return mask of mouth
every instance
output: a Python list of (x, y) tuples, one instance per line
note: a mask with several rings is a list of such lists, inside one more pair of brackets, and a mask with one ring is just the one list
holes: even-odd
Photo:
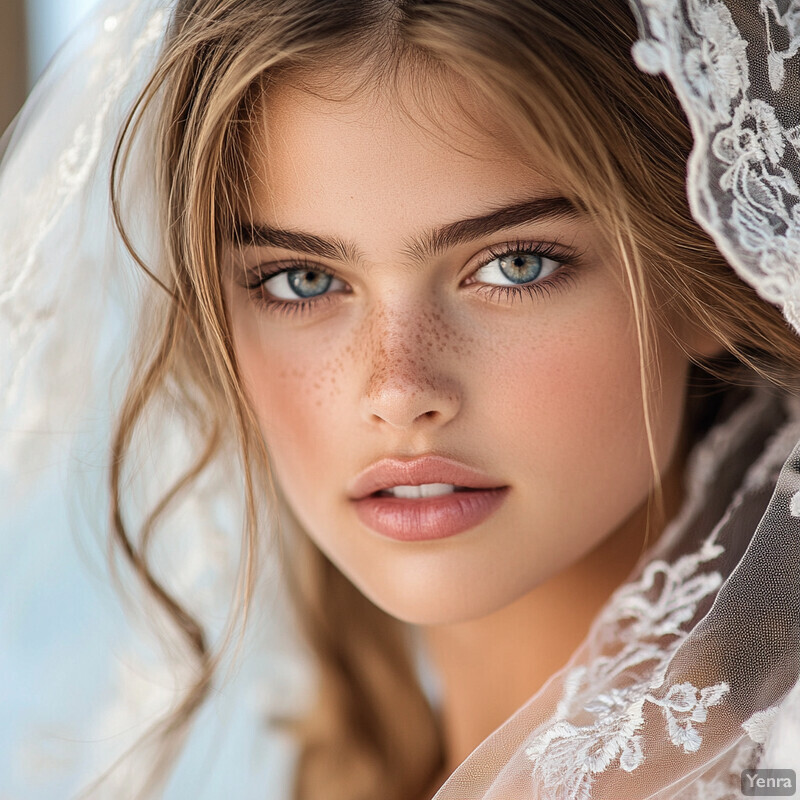
[(488, 519), (504, 504), (511, 488), (477, 468), (435, 453), (429, 453), (412, 459), (392, 457), (379, 460), (355, 477), (348, 487), (348, 496), (360, 521), (366, 528), (387, 538), (407, 542), (441, 539), (475, 528)]
[(375, 463), (355, 477), (349, 484), (347, 494), (350, 499), (356, 501), (378, 497), (392, 497), (412, 500), (451, 494), (474, 493), (489, 489), (494, 490), (503, 488), (502, 482), (475, 468), (458, 461), (435, 454), (429, 454), (411, 459), (385, 458)]
[[(402, 485), (379, 490), (353, 501), (356, 514), (364, 526), (386, 538), (404, 542), (415, 542), (445, 538), (475, 528), (487, 520), (502, 507), (510, 490), (508, 486), (492, 488), (480, 488), (440, 484), (429, 484), (413, 486)], [(432, 492), (425, 496), (424, 491)]]

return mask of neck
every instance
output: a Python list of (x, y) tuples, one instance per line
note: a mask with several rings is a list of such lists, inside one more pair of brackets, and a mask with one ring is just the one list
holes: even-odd
[[(644, 504), (616, 530), (577, 562), (505, 607), (484, 617), (457, 624), (424, 627), (422, 637), (442, 686), (442, 718), (447, 763), (444, 773), (446, 777), (488, 736), (536, 693), (551, 676), (563, 667), (586, 636), (592, 621), (613, 592), (626, 580), (642, 552), (647, 521), (647, 508)], [(682, 458), (663, 478), (665, 520), (671, 518), (681, 502)], [(647, 544), (652, 546), (663, 530), (663, 523), (657, 526), (652, 525)]]

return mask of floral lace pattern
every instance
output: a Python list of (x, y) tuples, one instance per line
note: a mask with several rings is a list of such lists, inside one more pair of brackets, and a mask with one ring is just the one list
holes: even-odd
[[(800, 141), (800, 118), (797, 101), (800, 48), (800, 6), (790, 0), (747, 0), (735, 3), (707, 0), (634, 0), (632, 4), (639, 21), (641, 37), (632, 50), (638, 66), (646, 72), (667, 74), (692, 125), (695, 143), (689, 166), (688, 192), (692, 211), (743, 280), (751, 284), (765, 300), (780, 305), (787, 320), (800, 332)], [(748, 47), (755, 55), (747, 62)]]
[[(696, 574), (700, 565), (717, 557), (722, 549), (718, 545), (706, 541), (700, 551), (683, 557), (673, 564), (658, 560), (649, 562), (640, 581), (621, 588), (603, 621), (610, 625), (612, 615), (619, 624), (619, 636), (623, 645), (615, 656), (601, 656), (589, 665), (575, 668), (564, 681), (566, 689), (556, 713), (557, 722), (527, 746), (526, 753), (534, 762), (534, 772), (551, 771), (551, 775), (542, 775), (544, 786), (553, 788), (564, 779), (565, 758), (558, 758), (555, 742), (564, 741), (563, 751), (576, 765), (570, 796), (589, 799), (592, 774), (602, 772), (617, 758), (623, 770), (632, 771), (643, 763), (641, 738), (637, 733), (643, 723), (642, 709), (645, 701), (661, 705), (671, 742), (693, 751), (698, 749), (702, 740), (692, 722), (705, 722), (707, 708), (717, 703), (729, 688), (723, 683), (700, 690), (686, 682), (671, 687), (663, 699), (653, 696), (646, 682), (593, 694), (593, 689), (610, 683), (627, 670), (648, 662), (656, 662), (655, 674), (661, 676), (675, 651), (687, 634), (680, 626), (694, 616), (699, 600), (717, 591), (722, 581), (720, 573)], [(577, 727), (565, 719), (580, 708), (595, 716), (591, 723)], [(647, 594), (656, 582), (656, 575), (663, 577), (663, 587), (654, 602), (647, 599)], [(538, 761), (546, 753), (550, 758)]]

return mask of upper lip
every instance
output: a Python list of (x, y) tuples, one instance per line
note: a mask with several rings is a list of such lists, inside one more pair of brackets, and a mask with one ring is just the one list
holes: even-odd
[(428, 455), (411, 459), (389, 458), (381, 459), (357, 475), (349, 486), (348, 493), (349, 498), (355, 500), (361, 499), (375, 492), (399, 485), (419, 485), (433, 483), (442, 483), (478, 489), (501, 488), (500, 482), (473, 468), (448, 458), (436, 455)]

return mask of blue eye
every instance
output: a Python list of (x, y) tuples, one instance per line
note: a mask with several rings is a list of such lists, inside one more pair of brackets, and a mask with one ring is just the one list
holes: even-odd
[(543, 256), (542, 254), (525, 250), (518, 250), (499, 255), (479, 269), (474, 273), (474, 277), (482, 282), (506, 285), (513, 285), (524, 284), (542, 278), (546, 278), (559, 268), (560, 262)]
[(555, 290), (566, 289), (574, 280), (581, 261), (581, 254), (571, 249), (566, 249), (554, 242), (540, 243), (516, 241), (494, 249), (490, 248), (489, 252), (492, 258), (474, 271), (466, 284), (475, 286), (476, 291), (493, 300), (497, 298), (510, 303), (526, 295), (530, 297), (547, 297)]
[[(555, 243), (541, 244), (517, 241), (505, 244), (500, 250), (489, 249), (491, 259), (475, 270), (465, 285), (476, 284), (476, 290), (490, 298), (500, 297), (510, 302), (525, 295), (532, 297), (547, 296), (555, 289), (564, 288), (573, 281), (576, 268), (580, 262), (580, 255), (569, 249), (563, 249)], [(312, 262), (297, 261), (257, 276), (253, 283), (246, 284), (254, 303), (265, 310), (287, 316), (308, 314), (335, 300), (342, 293), (350, 293), (346, 283)]]
[(303, 268), (287, 269), (268, 277), (259, 284), (278, 300), (294, 301), (318, 297), (325, 294), (330, 288), (343, 288), (345, 283), (318, 269)]

